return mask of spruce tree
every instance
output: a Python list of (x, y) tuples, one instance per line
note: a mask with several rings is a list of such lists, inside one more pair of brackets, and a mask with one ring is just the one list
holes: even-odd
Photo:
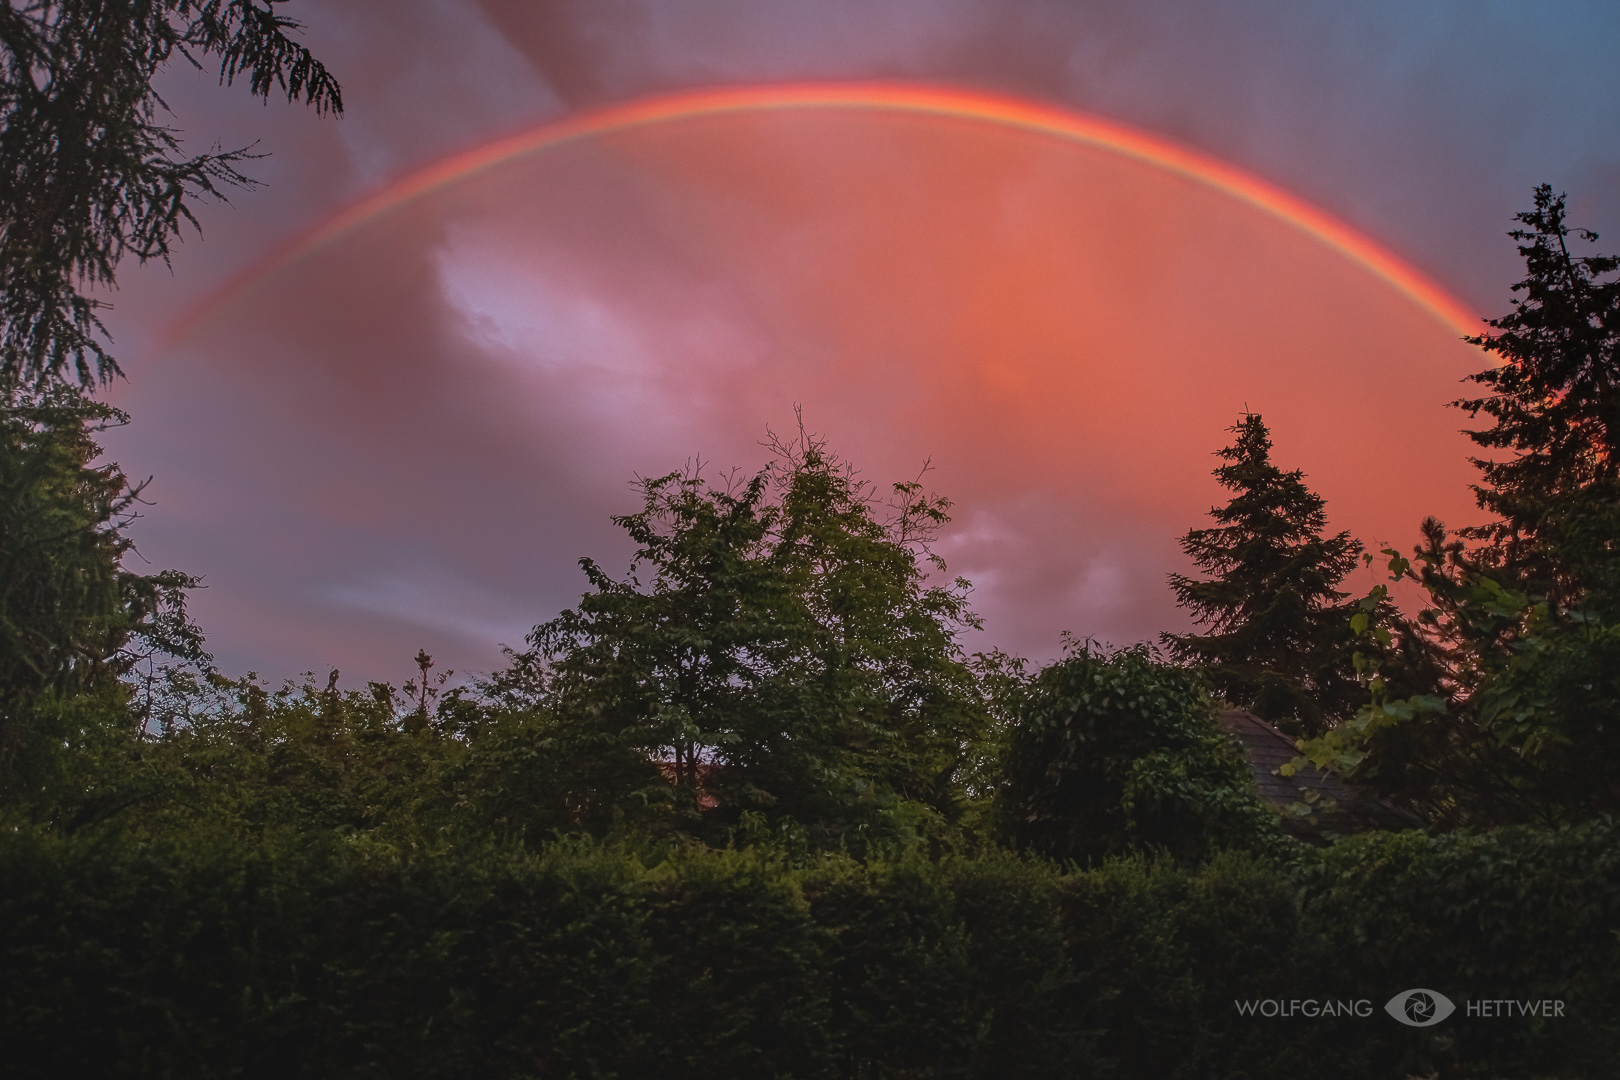
[(294, 36), (300, 25), (279, 12), (287, 0), (9, 0), (0, 10), (0, 389), (40, 391), (65, 383), (90, 387), (113, 380), (121, 371), (105, 347), (99, 313), (107, 302), (96, 295), (116, 285), (116, 271), (129, 261), (167, 260), (184, 227), (196, 225), (192, 205), (252, 181), (237, 169), (255, 156), (251, 148), (187, 155), (178, 131), (164, 123), (168, 109), (155, 84), (172, 64), (200, 67), (204, 58), (218, 57), (220, 83), (246, 82), (251, 94), (267, 100), (274, 91), (322, 110), (342, 110), (340, 86)]
[(1501, 360), (1501, 364), (1469, 377), (1490, 393), (1452, 403), (1474, 415), (1484, 412), (1495, 425), (1468, 434), (1480, 447), (1512, 452), (1506, 459), (1473, 459), (1483, 478), (1474, 488), (1481, 507), (1497, 516), (1491, 523), (1459, 531), (1462, 538), (1485, 542), (1474, 552), (1486, 569), (1559, 607), (1574, 605), (1613, 616), (1620, 606), (1620, 408), (1620, 257), (1572, 254), (1570, 235), (1589, 243), (1597, 234), (1565, 224), (1565, 199), (1543, 184), (1535, 190), (1534, 209), (1515, 216), (1524, 227), (1510, 232), (1526, 265), (1526, 278), (1512, 287), (1519, 295), (1510, 314), (1489, 321), (1494, 333), (1468, 339)]
[(1180, 605), (1190, 610), (1204, 633), (1160, 635), (1174, 659), (1204, 667), (1217, 694), (1293, 734), (1317, 734), (1354, 711), (1363, 695), (1352, 674), (1351, 612), (1338, 586), (1359, 561), (1362, 546), (1345, 532), (1325, 538), (1325, 501), (1307, 487), (1299, 470), (1285, 472), (1270, 461), (1271, 439), (1260, 414), (1248, 413), (1231, 429), (1237, 440), (1218, 454), (1226, 462), (1213, 473), (1233, 495), (1228, 505), (1211, 509), (1216, 526), (1190, 530), (1179, 543), (1207, 579), (1170, 574), (1170, 583)]
[(1390, 568), (1411, 567), (1429, 596), (1418, 630), (1435, 669), (1427, 687), (1414, 684), (1368, 713), (1372, 722), (1353, 747), (1385, 789), (1451, 824), (1573, 821), (1620, 808), (1620, 486), (1620, 257), (1574, 254), (1571, 242), (1592, 243), (1595, 233), (1566, 224), (1564, 197), (1543, 184), (1511, 235), (1526, 266), (1510, 312), (1487, 322), (1492, 331), (1469, 339), (1501, 362), (1469, 378), (1488, 393), (1452, 404), (1494, 423), (1468, 435), (1494, 456), (1473, 459), (1481, 474), (1475, 497), (1494, 519), (1452, 533), (1430, 518), (1412, 564), (1398, 558)]

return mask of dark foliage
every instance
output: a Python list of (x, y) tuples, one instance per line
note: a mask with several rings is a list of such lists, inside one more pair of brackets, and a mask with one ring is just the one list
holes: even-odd
[(1477, 498), (1497, 519), (1451, 537), (1437, 520), (1424, 522), (1424, 540), (1410, 560), (1388, 550), (1394, 580), (1414, 572), (1428, 596), (1415, 624), (1382, 616), (1394, 628), (1361, 623), (1364, 634), (1401, 635), (1401, 656), (1380, 656), (1369, 684), (1373, 700), (1354, 720), (1305, 747), (1319, 765), (1356, 772), (1443, 826), (1575, 822), (1620, 811), (1620, 567), (1620, 483), (1614, 448), (1620, 436), (1620, 352), (1620, 259), (1574, 255), (1570, 237), (1593, 241), (1594, 234), (1566, 226), (1563, 199), (1543, 185), (1514, 233), (1527, 268), (1512, 313), (1490, 322), (1494, 332), (1471, 340), (1503, 361), (1471, 378), (1492, 393), (1453, 404), (1494, 420), (1492, 428), (1470, 433), (1476, 442), (1506, 456), (1475, 460), (1483, 475)]
[[(1405, 1029), (1370, 1046), (1342, 1036), (1321, 1049), (1367, 1065), (1361, 1075), (1440, 1075), (1444, 1077), (1608, 1077), (1620, 1055), (1620, 1023), (1613, 1006), (1620, 996), (1620, 835), (1610, 819), (1566, 829), (1509, 828), (1481, 834), (1370, 834), (1314, 855), (1299, 870), (1301, 939), (1296, 952), (1325, 990), (1347, 993), (1379, 982), (1392, 988), (1435, 987), (1458, 1002), (1458, 1015), (1433, 1031)], [(1463, 1002), (1506, 998), (1563, 1000), (1566, 1015), (1547, 1019), (1469, 1016)]]
[[(1374, 698), (1353, 723), (1307, 745), (1306, 752), (1323, 764), (1353, 772), (1442, 827), (1570, 823), (1620, 811), (1620, 782), (1613, 765), (1620, 753), (1620, 627), (1581, 612), (1558, 612), (1549, 603), (1500, 584), (1497, 574), (1432, 519), (1424, 524), (1425, 541), (1411, 561), (1395, 555), (1391, 561), (1396, 577), (1416, 570), (1430, 606), (1420, 611), (1417, 625), (1424, 634), (1415, 650), (1424, 666), (1389, 664), (1371, 682)], [(1410, 638), (1413, 624), (1399, 628)]]
[[(0, 829), (0, 1030), (10, 1075), (471, 1076), (1053, 1077), (1470, 1078), (1611, 1077), (1620, 1035), (1612, 1005), (1620, 993), (1620, 848), (1612, 825), (1431, 838), (1416, 833), (1349, 840), (1288, 869), (1228, 854), (1196, 870), (1131, 858), (1072, 873), (1009, 856), (855, 860), (829, 855), (800, 866), (771, 853), (567, 843), (530, 853), (465, 843), (431, 854), (348, 834), (242, 834), (201, 822), (154, 838), (100, 829), (65, 838), (26, 827)], [(1384, 1001), (1412, 986), (1436, 988), (1459, 1003), (1459, 1014), (1436, 1029), (1407, 1029), (1383, 1014)], [(1366, 1001), (1368, 1016), (1241, 1016), (1238, 1000)], [(1466, 1001), (1505, 998), (1563, 1000), (1566, 1015), (1546, 1021), (1469, 1017)]]
[(139, 715), (121, 708), (131, 698), (131, 688), (120, 680), (154, 651), (164, 651), (203, 660), (200, 636), (184, 615), (184, 590), (196, 583), (181, 573), (137, 574), (121, 566), (131, 543), (122, 533), (140, 493), (116, 466), (94, 464), (101, 451), (94, 439), (100, 428), (125, 420), (117, 410), (58, 392), (37, 405), (0, 410), (0, 605), (0, 800), (13, 800), (75, 785), (60, 773), (94, 762), (104, 742), (122, 743), (137, 733)]

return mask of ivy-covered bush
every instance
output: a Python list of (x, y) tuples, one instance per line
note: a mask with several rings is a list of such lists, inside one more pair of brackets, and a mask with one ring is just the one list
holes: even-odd
[(1145, 645), (1109, 652), (1085, 643), (1036, 675), (1023, 696), (1021, 714), (1008, 733), (998, 811), (1002, 836), (1016, 848), (1083, 862), (1131, 852), (1162, 852), (1194, 862), (1222, 849), (1260, 850), (1277, 844), (1276, 818), (1261, 802), (1239, 745), (1216, 727), (1214, 705), (1192, 670), (1159, 663)]

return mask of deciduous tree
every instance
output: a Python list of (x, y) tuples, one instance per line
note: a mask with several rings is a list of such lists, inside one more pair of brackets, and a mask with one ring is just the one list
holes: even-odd
[(960, 781), (983, 723), (984, 709), (957, 640), (960, 631), (977, 623), (967, 605), (965, 581), (929, 582), (927, 544), (950, 505), (913, 482), (898, 484), (885, 502), (823, 443), (801, 432), (791, 444), (774, 440), (775, 463), (751, 477), (712, 485), (698, 468), (642, 482), (643, 510), (615, 519), (638, 545), (630, 576), (617, 580), (589, 559), (581, 561), (593, 589), (576, 608), (537, 628), (529, 640), (548, 672), (547, 706), (568, 724), (588, 727), (663, 761), (689, 812), (733, 823), (747, 812), (804, 826), (829, 841), (861, 828), (910, 827), (954, 818), (961, 807)]

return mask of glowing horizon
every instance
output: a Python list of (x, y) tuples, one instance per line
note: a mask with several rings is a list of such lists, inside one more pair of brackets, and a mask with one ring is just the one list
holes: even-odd
[(253, 292), (263, 282), (354, 231), (426, 195), (498, 166), (586, 139), (659, 124), (731, 114), (810, 110), (869, 112), (947, 118), (1031, 133), (1101, 150), (1157, 168), (1233, 198), (1295, 228), (1372, 274), (1462, 338), (1478, 332), (1481, 321), (1448, 291), (1375, 240), (1306, 201), (1235, 166), (1164, 138), (1104, 119), (1002, 95), (951, 88), (877, 83), (833, 83), (751, 86), (675, 93), (613, 106), (546, 123), (458, 152), (391, 182), (346, 207), (253, 264), (169, 326), (156, 347), (165, 349)]

